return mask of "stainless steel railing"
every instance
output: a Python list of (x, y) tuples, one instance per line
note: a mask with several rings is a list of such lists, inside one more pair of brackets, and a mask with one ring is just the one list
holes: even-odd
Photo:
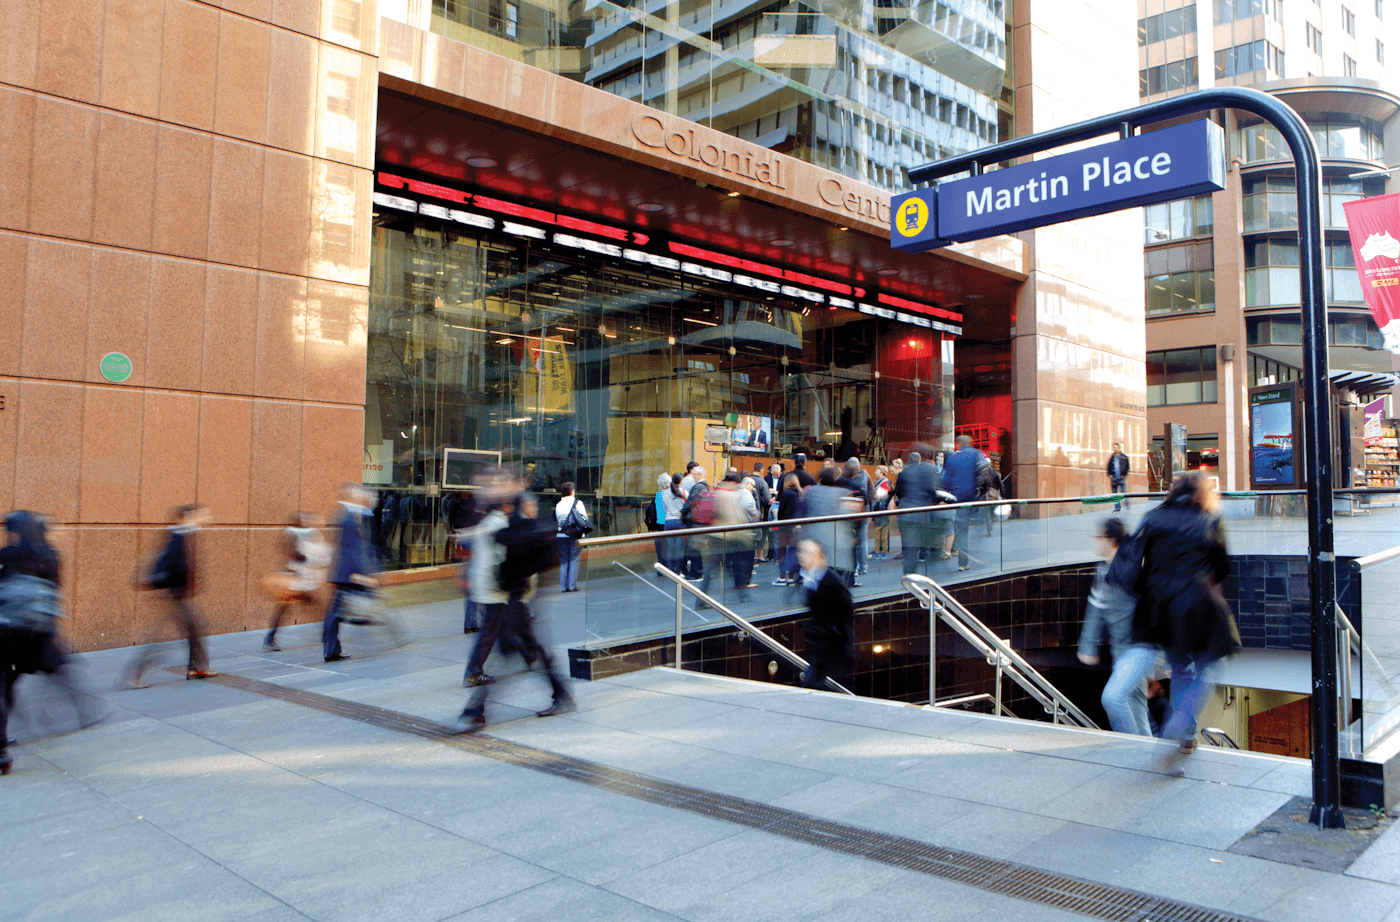
[[(688, 592), (775, 653), (781, 656), (800, 671), (805, 672), (809, 665), (806, 660), (692, 584), (683, 577), (661, 564), (655, 563), (654, 570), (677, 585), (675, 617), (675, 668), (680, 671), (682, 664), (684, 593)], [(828, 677), (825, 681), (832, 690), (849, 695), (855, 694)]]
[(1060, 723), (1062, 714), (1069, 723), (1085, 728), (1098, 729), (1097, 725), (1008, 644), (933, 580), (917, 574), (903, 576), (902, 583), (930, 611), (930, 676), (929, 699), (933, 706), (939, 706), (936, 691), (936, 622), (941, 619), (986, 658), (987, 662), (996, 669), (995, 706), (998, 713), (1003, 711), (1001, 695), (1003, 677), (1009, 678), (1042, 705), (1055, 723)]

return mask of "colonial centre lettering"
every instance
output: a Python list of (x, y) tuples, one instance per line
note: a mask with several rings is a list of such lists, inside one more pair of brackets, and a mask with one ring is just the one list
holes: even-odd
[(779, 189), (787, 190), (787, 178), (784, 174), (782, 158), (765, 149), (755, 147), (733, 139), (718, 144), (699, 141), (694, 127), (687, 127), (682, 130), (669, 130), (661, 118), (654, 115), (638, 115), (631, 122), (632, 132), (637, 141), (646, 147), (663, 150), (677, 158), (683, 158), (726, 173), (731, 173)]
[[(1039, 204), (1070, 195), (1069, 178), (1064, 175), (1049, 177), (1047, 172), (1041, 172), (1040, 176), (1007, 189), (997, 190), (994, 195), (991, 187), (966, 191), (966, 217), (1022, 207), (1023, 192), (1027, 204)], [(1082, 191), (1087, 192), (1098, 185), (1107, 188), (1157, 176), (1167, 176), (1171, 170), (1171, 156), (1164, 151), (1130, 160), (1112, 161), (1109, 156), (1082, 164)]]

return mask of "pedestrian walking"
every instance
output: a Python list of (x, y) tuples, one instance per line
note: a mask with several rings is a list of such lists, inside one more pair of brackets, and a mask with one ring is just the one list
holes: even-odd
[[(755, 498), (757, 521), (768, 521), (769, 511), (774, 498), (764, 473), (764, 463), (756, 462), (753, 466), (753, 472), (744, 474), (744, 480), (751, 485)], [(769, 530), (758, 530), (754, 537), (755, 563), (766, 562), (767, 558)]]
[(1100, 697), (1114, 731), (1146, 736), (1152, 735), (1148, 710), (1147, 677), (1157, 662), (1159, 651), (1155, 645), (1133, 642), (1133, 623), (1137, 600), (1130, 587), (1121, 586), (1109, 579), (1110, 565), (1127, 538), (1127, 531), (1121, 519), (1109, 518), (1095, 536), (1096, 548), (1101, 558), (1089, 595), (1085, 619), (1080, 634), (1078, 657), (1086, 665), (1100, 665), (1100, 649), (1106, 639), (1112, 654), (1112, 672)]
[[(855, 565), (854, 532), (851, 521), (812, 522), (804, 526), (804, 536), (818, 542), (829, 567), (834, 570), (847, 586), (854, 587), (861, 585), (855, 580)], [(823, 467), (818, 477), (818, 484), (806, 492), (807, 519), (812, 519), (843, 515), (857, 511), (857, 502), (849, 489), (838, 485), (838, 467)]]
[(1219, 585), (1231, 572), (1222, 523), (1217, 511), (1218, 494), (1200, 470), (1179, 476), (1161, 505), (1146, 515), (1129, 545), (1118, 580), (1124, 582), (1136, 563), (1136, 578), (1132, 581), (1140, 599), (1135, 609), (1133, 641), (1161, 646), (1171, 673), (1171, 716), (1161, 731), (1164, 738), (1177, 741), (1179, 747), (1163, 761), (1162, 770), (1170, 770), (1196, 747), (1196, 718), (1211, 689), (1216, 663), (1240, 649), (1239, 628)]
[(795, 521), (805, 516), (805, 496), (795, 472), (789, 472), (783, 479), (782, 489), (778, 498), (776, 518), (781, 523), (778, 527), (778, 577), (773, 581), (773, 585), (783, 587), (795, 585), (800, 567), (797, 558), (797, 540), (798, 528)]
[(0, 549), (0, 776), (11, 772), (12, 758), (9, 754), (8, 718), (15, 705), (15, 686), (22, 675), (43, 672), (53, 677), (71, 699), (80, 727), (87, 727), (105, 716), (102, 708), (89, 702), (89, 696), (79, 688), (69, 651), (58, 630), (62, 612), (59, 554), (48, 542), (45, 518), (29, 511), (14, 511), (5, 517), (6, 545)]
[[(1120, 443), (1115, 442), (1112, 446), (1113, 450), (1106, 466), (1106, 471), (1110, 481), (1110, 494), (1126, 494), (1126, 480), (1130, 472), (1131, 465), (1128, 456), (1122, 452)], [(1125, 498), (1115, 503), (1114, 512), (1121, 511), (1122, 506), (1128, 505), (1128, 500)]]
[[(206, 650), (202, 638), (203, 631), (202, 622), (193, 600), (199, 586), (200, 567), (198, 547), (200, 531), (208, 519), (208, 511), (202, 505), (192, 504), (175, 509), (174, 522), (168, 531), (165, 545), (152, 566), (146, 581), (147, 588), (164, 591), (167, 611), (186, 638), (189, 652), (186, 679), (201, 679), (218, 675), (210, 669)], [(149, 643), (142, 646), (126, 670), (123, 683), (128, 688), (145, 688), (144, 675), (158, 655), (155, 645)]]
[(562, 592), (576, 592), (582, 551), (578, 540), (594, 530), (585, 506), (576, 494), (574, 483), (565, 481), (560, 487), (561, 497), (554, 509), (557, 526), (556, 538), (558, 554), (560, 587)]
[[(707, 472), (703, 466), (695, 465), (688, 476), (692, 483), (681, 511), (682, 526), (687, 529), (713, 525), (715, 513), (715, 495), (707, 479)], [(708, 535), (699, 535), (689, 538), (686, 543), (687, 571), (686, 578), (692, 581), (708, 581), (715, 564), (713, 539)]]
[(506, 547), (496, 540), (496, 534), (509, 525), (509, 515), (515, 510), (512, 492), (501, 483), (481, 495), (484, 512), (483, 519), (463, 536), (471, 542), (471, 558), (470, 594), (475, 602), (480, 622), (480, 630), (465, 669), (463, 687), (477, 687), (493, 683), (495, 679), (484, 672), (485, 664), (502, 631), (509, 594), (500, 584), (500, 568), (505, 559)]
[(851, 594), (844, 580), (827, 566), (828, 562), (821, 544), (811, 539), (803, 539), (797, 546), (809, 616), (804, 628), (808, 666), (802, 677), (802, 686), (808, 688), (824, 688), (827, 677), (842, 685), (848, 682), (854, 663), (854, 608)]
[(264, 652), (279, 652), (280, 648), (276, 642), (276, 634), (292, 605), (299, 604), (313, 607), (318, 604), (316, 594), (325, 582), (331, 558), (331, 549), (318, 530), (322, 522), (319, 516), (309, 513), (300, 513), (284, 532), (287, 560), (282, 571), (265, 579), (266, 590), (273, 596), (276, 603), (263, 644)]
[[(534, 618), (529, 606), (539, 575), (556, 563), (556, 545), (553, 540), (554, 526), (538, 520), (539, 503), (531, 493), (521, 492), (508, 506), (508, 525), (492, 532), (492, 538), (502, 551), (497, 573), (497, 588), (507, 596), (505, 606), (499, 617), (502, 652), (519, 652), (529, 669), (539, 662), (551, 690), (551, 704), (536, 713), (542, 717), (569, 712), (575, 708), (575, 703), (557, 670), (548, 647), (538, 639)], [(476, 674), (479, 678), (455, 727), (457, 732), (475, 732), (485, 726), (485, 706), (492, 681), (483, 671), (490, 648), (486, 647)], [(484, 635), (473, 652), (473, 659), (483, 647)]]
[(323, 622), (323, 657), (326, 662), (335, 662), (349, 658), (342, 649), (339, 637), (339, 624), (350, 617), (348, 609), (354, 607), (361, 596), (377, 587), (378, 560), (366, 539), (371, 495), (361, 484), (348, 483), (342, 489), (334, 526), (337, 530), (338, 538), (330, 579), (335, 587), (334, 597)]
[[(979, 481), (979, 472), (982, 456), (972, 445), (972, 439), (966, 435), (959, 435), (956, 440), (957, 450), (945, 458), (943, 474), (943, 489), (953, 495), (958, 503), (974, 502), (978, 499)], [(969, 541), (969, 527), (973, 509), (965, 505), (955, 510), (954, 527), (954, 543), (958, 556), (958, 571), (966, 571), (970, 568)]]
[[(728, 526), (750, 524), (757, 521), (757, 507), (753, 491), (736, 471), (730, 471), (716, 492), (716, 501), (714, 526)], [(718, 537), (723, 546), (725, 562), (729, 569), (737, 599), (742, 602), (748, 601), (748, 592), (758, 586), (751, 582), (755, 552), (754, 548), (755, 532), (747, 530), (721, 533)], [(701, 591), (708, 592), (708, 583), (711, 573), (707, 571), (701, 585)]]
[[(873, 500), (873, 485), (869, 476), (862, 467), (858, 456), (853, 456), (845, 460), (841, 466), (842, 476), (837, 482), (838, 487), (849, 490), (858, 501), (849, 504), (852, 511), (861, 512), (870, 511)], [(866, 575), (869, 555), (869, 520), (860, 520), (853, 523), (854, 576)]]

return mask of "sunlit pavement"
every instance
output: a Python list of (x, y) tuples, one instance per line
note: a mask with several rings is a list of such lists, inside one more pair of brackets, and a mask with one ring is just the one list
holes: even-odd
[[(150, 689), (107, 693), (114, 715), (99, 727), (68, 733), (68, 706), (35, 678), (21, 682), (14, 774), (0, 780), (0, 919), (130, 920), (755, 919), (1084, 919), (1080, 915), (521, 766), (503, 758), (246, 690), (159, 673)], [(1263, 919), (1400, 920), (1400, 836), (1392, 829), (1344, 873), (1329, 873), (1229, 853), (1229, 846), (1310, 784), (1306, 762), (1212, 750), (1192, 755), (1181, 778), (1150, 770), (1165, 750), (1162, 743), (659, 670), (573, 686), (580, 709), (564, 717), (536, 718), (549, 693), (539, 674), (507, 675), (518, 661), (505, 660), (488, 711), (490, 737), (697, 789), (879, 832)], [(367, 629), (346, 628), (346, 662), (322, 663), (316, 624), (285, 629), (283, 653), (263, 654), (258, 632), (212, 638), (213, 666), (224, 673), (447, 724), (463, 706), (462, 667), (470, 641), (460, 633), (460, 605), (445, 603), (404, 610), (419, 639), (397, 650)], [(87, 682), (109, 689), (133, 650), (83, 656)], [(545, 618), (557, 639), (575, 631), (577, 612), (557, 608)]]

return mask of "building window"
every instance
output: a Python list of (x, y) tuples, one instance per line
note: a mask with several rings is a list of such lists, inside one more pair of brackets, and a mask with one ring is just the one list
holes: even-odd
[(1269, 42), (1262, 40), (1258, 40), (1215, 52), (1215, 77), (1222, 78), (1263, 70), (1271, 71), (1276, 75), (1282, 75), (1284, 68), (1284, 53)]
[[(1265, 238), (1245, 241), (1245, 271), (1246, 307), (1264, 307), (1276, 305), (1291, 305), (1300, 303), (1299, 253), (1296, 238)], [(1327, 242), (1324, 251), (1324, 293), (1328, 304), (1363, 304), (1364, 300), (1349, 241)]]
[(1289, 381), (1298, 380), (1301, 376), (1301, 370), (1295, 367), (1259, 357), (1251, 354), (1250, 361), (1249, 387), (1283, 383)]
[[(1330, 345), (1360, 347), (1379, 350), (1384, 348), (1384, 338), (1370, 316), (1363, 314), (1341, 314), (1328, 317), (1328, 339)], [(1298, 315), (1286, 316), (1253, 316), (1247, 318), (1247, 342), (1249, 346), (1269, 346), (1274, 345), (1297, 346), (1302, 344), (1301, 322)], [(1275, 375), (1276, 382), (1294, 379), (1271, 370), (1264, 373)]]
[(1341, 15), (1343, 28), (1348, 35), (1355, 36), (1355, 17), (1353, 12), (1345, 6), (1341, 6)]
[[(1332, 115), (1325, 117), (1312, 116), (1307, 119), (1320, 155), (1325, 158), (1382, 161), (1385, 155), (1382, 126), (1370, 119), (1344, 115)], [(1246, 162), (1292, 159), (1277, 130), (1266, 124), (1255, 124), (1240, 128), (1240, 154)]]
[(1147, 96), (1167, 92), (1197, 88), (1199, 86), (1198, 59), (1194, 57), (1148, 68), (1140, 71), (1140, 96)]
[(1356, 77), (1356, 63), (1354, 59), (1347, 55), (1343, 55), (1343, 75), (1346, 77)]
[(1146, 356), (1147, 406), (1161, 406), (1217, 402), (1216, 359), (1216, 346), (1198, 348), (1149, 352)]
[(1381, 40), (1377, 38), (1376, 43), (1376, 56), (1377, 62), (1383, 65), (1385, 63), (1384, 54), (1384, 46)]
[(1215, 0), (1215, 25), (1246, 19), (1260, 15), (1271, 16), (1278, 21), (1281, 17), (1282, 0)]
[(1197, 29), (1196, 8), (1194, 4), (1138, 20), (1139, 45), (1148, 44), (1183, 35), (1195, 33)]
[(1305, 26), (1307, 47), (1311, 49), (1320, 56), (1323, 52), (1322, 47), (1322, 31), (1311, 23), (1306, 23)]
[(1213, 231), (1213, 204), (1211, 196), (1207, 195), (1184, 199), (1144, 207), (1145, 233), (1145, 244), (1149, 246), (1165, 242), (1212, 235)]

